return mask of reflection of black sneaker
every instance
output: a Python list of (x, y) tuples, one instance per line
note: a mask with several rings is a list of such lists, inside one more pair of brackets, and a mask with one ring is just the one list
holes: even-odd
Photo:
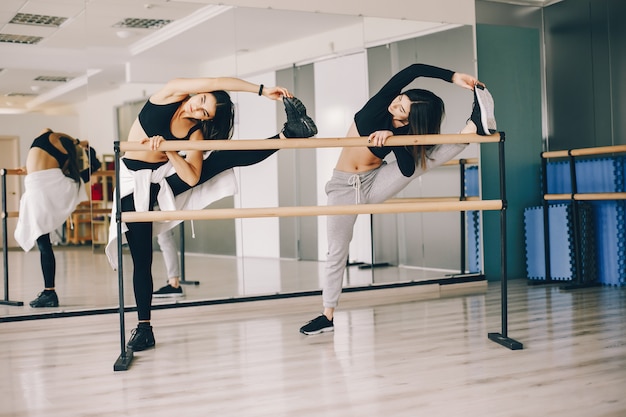
[(38, 297), (30, 302), (29, 305), (34, 308), (47, 307), (58, 307), (59, 305), (58, 296), (54, 290), (45, 290), (38, 295)]
[(153, 296), (157, 298), (176, 297), (181, 297), (183, 296), (183, 292), (182, 287), (174, 287), (169, 284), (165, 286), (154, 292), (153, 291)]
[(139, 323), (138, 327), (132, 331), (130, 340), (127, 344), (127, 348), (136, 351), (142, 351), (151, 348), (155, 346), (155, 340), (154, 335), (152, 330), (152, 326), (143, 323)]
[(323, 314), (308, 322), (307, 324), (300, 328), (300, 332), (306, 335), (313, 335), (322, 333), (326, 332), (330, 332), (334, 331), (333, 319), (330, 320)]
[(308, 138), (317, 134), (317, 128), (314, 122), (306, 113), (306, 109), (300, 100), (294, 97), (290, 98), (284, 96), (283, 101), (287, 117), (287, 121), (284, 126), (282, 133), (288, 138)]
[(489, 135), (496, 132), (496, 124), (494, 112), (494, 102), (492, 97), (488, 90), (480, 85), (476, 85), (474, 89), (474, 106), (470, 120), (476, 125), (478, 135)]

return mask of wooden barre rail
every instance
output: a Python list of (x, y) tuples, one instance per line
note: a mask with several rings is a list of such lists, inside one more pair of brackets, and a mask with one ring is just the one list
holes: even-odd
[[(448, 161), (441, 166), (460, 165), (462, 160), (466, 165), (474, 165), (479, 163), (478, 158), (468, 158), (464, 159), (457, 159)], [(115, 177), (115, 170), (99, 170), (91, 173), (91, 177)], [(21, 171), (17, 169), (0, 169), (0, 175), (26, 175), (26, 173)], [(238, 142), (242, 142), (240, 139)], [(270, 147), (273, 149), (276, 147)]]
[[(482, 201), (478, 198), (480, 197), (473, 196), (469, 197), (466, 197), (465, 200), (460, 200), (460, 197), (419, 197), (397, 198), (386, 200), (383, 204), (413, 203), (422, 202), (424, 203), (429, 202), (448, 202), (471, 201)], [(112, 210), (109, 208), (94, 208), (90, 209), (78, 209), (71, 213), (73, 214), (111, 214)], [(19, 217), (19, 211), (8, 211), (6, 217), (9, 218), (15, 218)], [(4, 218), (1, 212), (0, 214), (0, 218)]]
[(626, 192), (616, 192), (614, 193), (578, 193), (573, 195), (571, 194), (544, 194), (544, 200), (569, 200), (586, 201), (609, 200), (626, 200)]
[[(291, 149), (310, 148), (345, 147), (367, 147), (372, 145), (367, 142), (367, 137), (354, 137), (350, 138), (319, 138), (299, 139), (277, 140), (273, 139), (267, 140), (254, 139), (236, 140), (214, 140), (192, 141), (187, 140), (167, 141), (160, 145), (159, 151), (169, 151), (192, 150), (200, 151), (213, 150), (230, 150), (234, 149), (243, 150)], [(422, 145), (472, 143), (492, 143), (501, 141), (501, 135), (497, 133), (492, 135), (484, 136), (476, 134), (447, 134), (425, 135), (402, 135), (390, 137), (387, 142), (387, 146)], [(148, 151), (148, 145), (137, 142), (125, 142), (119, 142), (119, 151)]]
[(465, 211), (480, 210), (501, 210), (503, 205), (501, 200), (483, 200), (479, 201), (455, 201), (433, 202), (419, 202), (388, 204), (384, 203), (376, 204), (321, 206), (277, 207), (188, 210), (158, 211), (144, 212), (121, 212), (121, 221), (126, 222), (141, 222), (187, 220), (231, 219), (238, 218), (283, 217), (316, 216), (331, 215), (364, 214), (402, 213), (421, 212)]
[(561, 158), (570, 156), (585, 156), (606, 154), (615, 153), (621, 153), (626, 152), (626, 145), (618, 145), (614, 146), (610, 146), (590, 148), (584, 148), (569, 150), (555, 151), (551, 151), (541, 153), (542, 158)]
[(0, 169), (0, 175), (26, 175), (26, 172), (25, 172), (20, 169), (9, 169), (4, 168)]
[[(111, 214), (111, 208), (94, 208), (92, 209), (78, 209), (72, 212), (72, 214), (76, 214), (80, 215), (85, 214)], [(6, 218), (15, 218), (19, 217), (19, 211), (7, 211)], [(3, 213), (0, 213), (0, 219), (5, 217)]]
[(97, 171), (91, 172), (90, 176), (91, 175), (93, 177), (114, 177), (115, 175), (115, 171), (113, 170), (99, 170)]

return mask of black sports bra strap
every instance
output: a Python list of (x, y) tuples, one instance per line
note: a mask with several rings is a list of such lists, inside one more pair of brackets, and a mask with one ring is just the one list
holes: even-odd
[(201, 129), (202, 126), (201, 123), (197, 123), (199, 124), (194, 125), (188, 132), (185, 138), (187, 140), (189, 140), (191, 135), (196, 131), (200, 129)]

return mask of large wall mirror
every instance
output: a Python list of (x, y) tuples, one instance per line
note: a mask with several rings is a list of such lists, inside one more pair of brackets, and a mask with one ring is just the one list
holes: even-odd
[[(47, 127), (89, 140), (108, 170), (112, 169), (113, 142), (124, 139), (130, 124), (145, 100), (169, 79), (177, 77), (236, 76), (260, 84), (285, 86), (303, 101), (318, 126), (318, 137), (345, 137), (355, 112), (395, 72), (416, 61), (469, 73), (475, 73), (474, 38), (472, 26), (334, 14), (214, 5), (199, 1), (112, 2), (105, 0), (55, 2), (16, 1), (2, 14), (3, 32), (31, 33), (31, 27), (12, 20), (16, 14), (66, 16), (71, 18), (57, 26), (37, 28), (43, 39), (34, 58), (25, 44), (0, 42), (3, 57), (10, 55), (13, 63), (0, 64), (0, 88), (6, 97), (9, 83), (23, 95), (0, 104), (1, 143), (13, 141), (18, 150), (12, 161), (2, 161), (6, 168), (21, 166), (38, 131)], [(281, 294), (308, 293), (322, 288), (326, 244), (325, 217), (283, 218), (187, 221), (173, 228), (175, 241), (184, 251), (182, 266), (184, 298), (154, 300), (153, 305), (175, 305)], [(442, 278), (477, 268), (470, 258), (461, 266), (462, 253), (480, 257), (480, 244), (459, 246), (470, 227), (464, 228), (459, 213), (359, 216), (344, 284), (351, 287)], [(23, 300), (24, 306), (0, 305), (1, 318), (71, 313), (84, 314), (116, 308), (118, 300), (117, 274), (109, 265), (103, 250), (110, 219), (101, 210), (109, 208), (113, 184), (110, 176), (99, 175), (91, 183), (92, 213), (72, 226), (85, 228), (86, 239), (69, 242), (67, 233), (75, 233), (74, 229), (60, 228), (55, 253), (57, 260), (57, 291), (62, 299), (60, 308), (32, 309), (27, 304), (43, 287), (37, 247), (26, 253), (9, 240), (7, 261), (11, 300)], [(284, 150), (253, 166), (235, 169), (239, 193), (216, 201), (210, 208), (326, 205), (325, 187), (338, 156), (339, 148)], [(233, 94), (237, 113), (234, 139), (264, 139), (277, 133), (285, 121), (283, 105), (252, 94)], [(443, 133), (458, 133), (471, 113), (472, 93), (438, 80), (419, 79), (413, 84), (439, 94), (447, 105)], [(459, 166), (446, 166), (413, 182), (399, 197), (459, 196)], [(155, 289), (166, 283), (166, 270), (156, 237), (153, 271)], [(132, 267), (129, 253), (124, 254), (125, 306), (134, 305), (131, 281)], [(13, 178), (8, 185), (9, 210), (17, 211), (22, 178)], [(66, 78), (62, 86), (46, 81), (32, 82), (41, 73)], [(478, 147), (469, 146), (460, 158), (478, 158)], [(37, 69), (35, 59), (49, 60), (55, 64)], [(14, 219), (9, 222), (8, 235), (13, 236)], [(472, 226), (479, 229), (479, 219), (474, 216)]]

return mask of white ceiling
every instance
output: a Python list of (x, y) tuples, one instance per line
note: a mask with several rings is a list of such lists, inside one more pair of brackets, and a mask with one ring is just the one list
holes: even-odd
[[(56, 111), (60, 108), (85, 99), (87, 92), (92, 93), (113, 88), (128, 81), (131, 76), (134, 82), (162, 82), (171, 77), (162, 78), (160, 74), (170, 74), (173, 68), (179, 69), (182, 77), (186, 68), (200, 67), (204, 63), (239, 55), (248, 54), (299, 38), (304, 38), (358, 24), (361, 18), (356, 16), (298, 12), (252, 8), (235, 8), (210, 4), (212, 0), (0, 0), (0, 35), (20, 35), (41, 37), (41, 41), (33, 45), (0, 42), (0, 113), (27, 111)], [(18, 13), (68, 18), (59, 28), (9, 23)], [(160, 19), (173, 21), (159, 29), (139, 28), (122, 28), (114, 26), (127, 18)], [(541, 6), (548, 2), (538, 0), (516, 1), (501, 0), (501, 2)], [(63, 78), (67, 81), (36, 81), (39, 76)], [(270, 68), (273, 63), (260, 63)]]

